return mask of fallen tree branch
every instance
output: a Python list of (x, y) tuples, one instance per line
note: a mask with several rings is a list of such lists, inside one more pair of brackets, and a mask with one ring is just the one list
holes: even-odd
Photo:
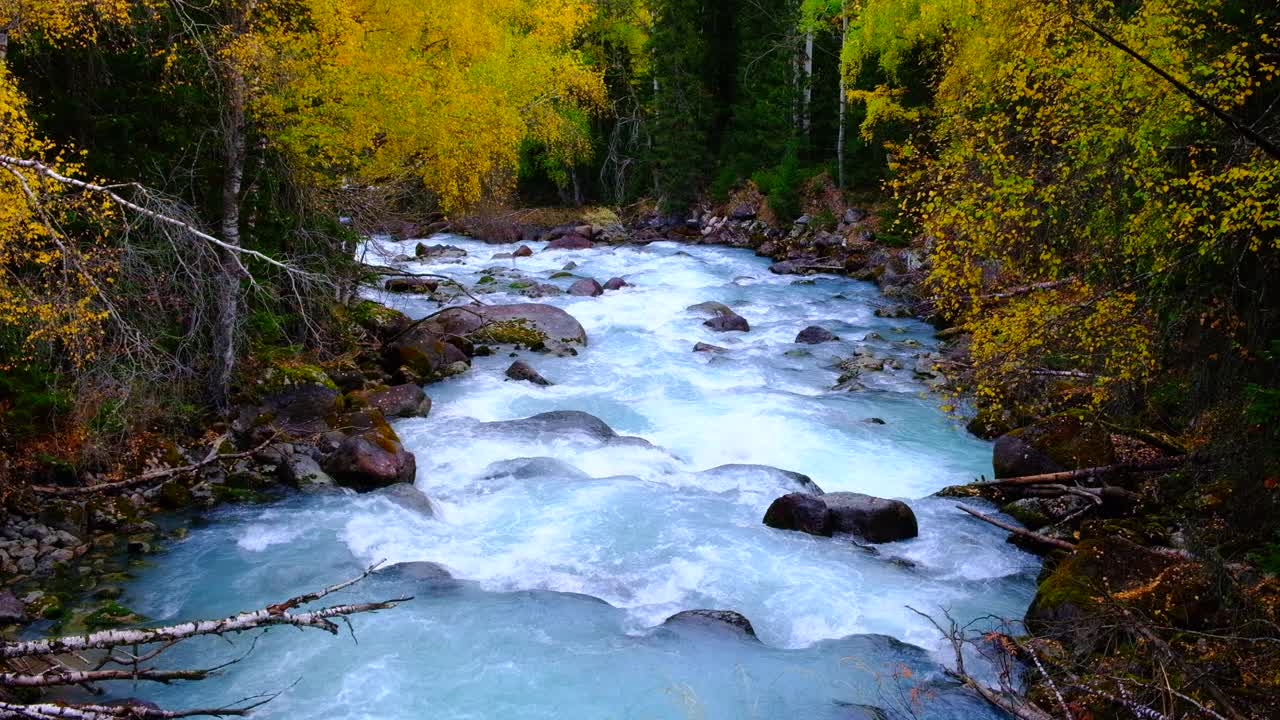
[(1012, 288), (996, 293), (983, 295), (979, 298), (985, 300), (996, 299), (1001, 299), (1023, 295), (1039, 290), (1061, 287), (1069, 284), (1075, 282), (1077, 278), (1073, 277), (1058, 280), (1036, 283)]
[(0, 673), (0, 686), (19, 687), (46, 687), (65, 686), (119, 680), (136, 680), (157, 682), (165, 684), (175, 681), (193, 681), (205, 679), (212, 673), (208, 670), (160, 670), (152, 668), (137, 669), (121, 669), (74, 671), (62, 669), (52, 669), (42, 673), (27, 675), (16, 673)]
[(1065, 471), (974, 482), (969, 486), (1006, 486), (1047, 484), (1091, 478), (1108, 474), (1124, 472), (1152, 472), (1169, 470), (1179, 467), (1188, 460), (1188, 456), (1180, 456), (1135, 463), (1122, 463)]
[(1017, 535), (1024, 537), (1042, 544), (1070, 551), (1075, 550), (1075, 545), (1066, 541), (1053, 538), (1013, 525), (989, 516), (962, 504), (957, 504), (956, 507), (976, 518)]
[(157, 469), (142, 474), (126, 480), (82, 487), (31, 486), (31, 490), (42, 495), (54, 497), (79, 497), (88, 495), (111, 494), (132, 489), (158, 481), (192, 473), (216, 462), (238, 459), (254, 455), (276, 441), (277, 434), (255, 448), (246, 451), (222, 455), (218, 451), (222, 443), (228, 439), (228, 435), (224, 434), (215, 440), (209, 452), (204, 459), (187, 465)]

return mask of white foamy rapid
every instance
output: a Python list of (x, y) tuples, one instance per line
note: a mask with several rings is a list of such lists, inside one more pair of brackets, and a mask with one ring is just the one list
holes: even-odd
[[(919, 686), (919, 717), (980, 718), (992, 715), (941, 680), (936, 631), (906, 606), (972, 619), (985, 615), (1020, 616), (1030, 598), (1037, 561), (929, 493), (990, 471), (990, 449), (945, 415), (912, 372), (916, 355), (934, 346), (930, 327), (916, 321), (876, 318), (873, 310), (884, 301), (872, 285), (833, 277), (807, 279), (770, 275), (765, 262), (746, 251), (669, 244), (541, 253), (515, 260), (489, 259), (514, 248), (450, 237), (431, 240), (466, 248), (468, 257), (451, 264), (406, 263), (413, 270), (446, 273), (470, 284), (487, 275), (506, 286), (501, 267), (567, 288), (573, 277), (550, 278), (572, 260), (576, 277), (624, 277), (632, 286), (597, 298), (559, 297), (537, 300), (565, 308), (585, 326), (591, 343), (574, 358), (521, 353), (554, 387), (505, 381), (509, 354), (477, 359), (470, 373), (426, 388), (436, 403), (429, 418), (398, 421), (395, 427), (418, 461), (417, 485), (435, 500), (437, 516), (430, 519), (375, 496), (298, 497), (270, 507), (230, 509), (158, 558), (130, 588), (128, 602), (157, 621), (228, 614), (345, 577), (372, 561), (435, 561), (463, 581), (447, 590), (375, 579), (342, 596), (346, 599), (410, 592), (419, 597), (395, 610), (354, 619), (359, 645), (318, 634), (272, 633), (249, 659), (210, 681), (145, 695), (180, 705), (216, 705), (261, 692), (287, 691), (256, 714), (272, 718), (857, 718), (867, 704), (902, 715), (900, 684)], [(771, 500), (796, 488), (768, 472), (744, 469), (701, 475), (697, 472), (729, 463), (763, 464), (810, 475), (825, 491), (847, 490), (907, 500), (919, 518), (920, 538), (881, 546), (877, 556), (844, 541), (766, 528), (760, 521)], [(552, 410), (585, 410), (620, 433), (647, 438), (655, 448), (486, 431), (479, 423), (520, 418)], [(693, 608), (735, 609), (750, 618), (761, 641), (697, 628), (656, 628), (670, 614)], [(865, 390), (834, 392), (834, 359), (861, 349), (901, 361), (903, 369), (864, 374)], [(713, 333), (688, 306), (706, 301), (726, 302), (752, 323), (750, 333)], [(492, 463), (537, 456), (567, 464), (539, 473), (494, 473)], [(834, 331), (842, 340), (813, 347), (792, 344), (798, 330), (814, 323)], [(439, 309), (423, 297), (377, 296), (417, 318)], [(197, 663), (235, 653), (212, 641), (183, 651)], [(413, 241), (369, 247), (393, 256), (413, 253)], [(698, 341), (726, 346), (728, 353), (692, 353)], [(489, 295), (487, 302), (529, 302), (516, 295)]]

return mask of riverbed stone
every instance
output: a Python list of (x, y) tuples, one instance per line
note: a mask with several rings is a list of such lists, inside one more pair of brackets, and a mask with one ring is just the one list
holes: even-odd
[(583, 278), (572, 283), (568, 290), (568, 294), (577, 296), (596, 297), (603, 294), (604, 288), (595, 280), (591, 278)]
[(367, 406), (380, 410), (385, 417), (426, 417), (429, 413), (432, 405), (431, 400), (419, 385), (408, 383), (371, 391), (350, 393), (349, 398), (357, 406)]
[(715, 353), (728, 352), (727, 348), (722, 347), (702, 342), (697, 342), (693, 348), (693, 352), (710, 352)]
[(323, 468), (340, 484), (364, 492), (399, 483), (411, 483), (416, 473), (416, 459), (399, 442), (374, 429), (346, 438), (324, 463)]
[(552, 383), (546, 379), (533, 368), (523, 361), (517, 361), (513, 363), (504, 371), (507, 378), (518, 381), (527, 381), (536, 385), (545, 386), (550, 386)]
[(589, 249), (593, 247), (592, 241), (586, 237), (576, 234), (569, 234), (551, 241), (545, 247), (544, 251), (561, 250), (572, 250)]
[(757, 638), (756, 633), (749, 619), (737, 611), (712, 609), (693, 609), (679, 612), (669, 617), (663, 622), (663, 626), (668, 627), (678, 625), (695, 626), (726, 630), (751, 638)]
[(302, 490), (306, 492), (317, 492), (337, 488), (337, 483), (329, 474), (324, 471), (318, 461), (308, 455), (302, 454), (295, 454), (287, 459), (280, 470), (285, 480)]
[(477, 427), (480, 431), (488, 433), (506, 434), (555, 439), (573, 436), (582, 437), (605, 444), (624, 446), (653, 447), (650, 443), (642, 438), (619, 435), (604, 421), (590, 414), (579, 411), (552, 411), (520, 419), (482, 423)]
[(26, 619), (25, 607), (21, 600), (16, 597), (12, 591), (5, 589), (0, 591), (0, 625), (7, 624), (24, 622)]
[(613, 277), (604, 283), (603, 288), (608, 291), (615, 291), (632, 285), (619, 277)]
[(838, 337), (828, 330), (819, 326), (810, 326), (803, 329), (797, 336), (795, 342), (801, 344), (818, 344), (838, 340)]
[(512, 257), (528, 257), (534, 254), (532, 249), (527, 245), (521, 245), (512, 253)]
[(486, 480), (503, 477), (509, 477), (519, 480), (546, 478), (578, 480), (592, 480), (591, 476), (567, 462), (551, 457), (531, 457), (527, 458), (518, 458), (496, 462), (488, 466), (480, 477)]
[(423, 243), (418, 243), (415, 249), (415, 253), (418, 258), (426, 260), (434, 260), (459, 259), (467, 256), (466, 250), (452, 245), (427, 245)]
[(1060, 414), (1010, 432), (998, 438), (993, 447), (993, 467), (997, 478), (1016, 477), (1107, 465), (1115, 462), (1115, 451), (1108, 432), (1098, 424), (1087, 422), (1066, 414)]
[(586, 345), (588, 341), (586, 331), (574, 317), (558, 307), (537, 303), (517, 303), (501, 305), (475, 305), (450, 308), (421, 324), (425, 331), (440, 336), (455, 335), (469, 337), (475, 342), (493, 345), (519, 344), (553, 351), (571, 345)]
[(371, 494), (383, 497), (401, 507), (426, 517), (435, 517), (435, 512), (431, 500), (425, 493), (410, 482), (400, 482), (375, 490)]
[(829, 536), (833, 533), (829, 509), (819, 497), (808, 493), (790, 493), (774, 500), (766, 512), (762, 522), (769, 527), (787, 530), (794, 530), (820, 536)]
[(416, 581), (431, 585), (436, 584), (453, 584), (454, 577), (444, 566), (435, 562), (419, 561), (397, 563), (377, 570), (375, 574), (380, 577)]
[(748, 321), (728, 307), (723, 306), (716, 312), (715, 316), (705, 321), (704, 325), (718, 332), (749, 332), (750, 328)]

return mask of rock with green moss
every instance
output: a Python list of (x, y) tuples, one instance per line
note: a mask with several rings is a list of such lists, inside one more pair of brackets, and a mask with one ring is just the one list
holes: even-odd
[(1115, 452), (1108, 432), (1098, 424), (1082, 420), (1068, 414), (1060, 414), (1008, 433), (997, 439), (993, 451), (993, 464), (997, 478), (1015, 477), (1106, 465), (1115, 462)]
[(83, 618), (82, 622), (85, 628), (92, 631), (114, 628), (130, 625), (134, 625), (143, 622), (147, 618), (113, 600), (105, 603)]
[(441, 337), (464, 336), (475, 342), (491, 345), (519, 345), (533, 349), (556, 351), (569, 345), (587, 345), (587, 334), (581, 324), (564, 310), (553, 306), (536, 303), (518, 303), (506, 305), (480, 305), (449, 308), (423, 324), (423, 330)]

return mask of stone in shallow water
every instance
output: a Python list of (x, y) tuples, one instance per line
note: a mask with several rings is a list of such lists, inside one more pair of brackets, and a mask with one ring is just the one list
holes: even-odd
[(782, 485), (791, 485), (806, 493), (814, 495), (823, 495), (823, 490), (808, 476), (797, 472), (785, 470), (770, 466), (755, 464), (725, 464), (697, 473), (701, 475), (715, 476), (734, 475), (746, 475), (763, 476), (769, 481)]
[(553, 439), (574, 435), (595, 440), (603, 444), (632, 445), (646, 447), (652, 447), (651, 443), (641, 438), (618, 435), (609, 425), (599, 418), (581, 411), (552, 411), (521, 419), (481, 423), (477, 428), (482, 432), (531, 436), (549, 436)]
[(775, 500), (766, 511), (763, 522), (767, 526), (780, 529), (801, 531), (812, 535), (829, 536), (833, 533), (829, 509), (821, 499), (808, 493), (791, 493)]
[(432, 503), (429, 497), (414, 485), (406, 482), (392, 485), (376, 490), (372, 494), (384, 497), (393, 503), (407, 509), (421, 514), (426, 517), (434, 517), (435, 513)]
[(604, 288), (595, 280), (591, 278), (586, 278), (575, 281), (569, 288), (567, 294), (578, 296), (596, 297), (604, 293)]
[(700, 626), (728, 630), (753, 638), (757, 637), (753, 626), (745, 616), (738, 612), (730, 610), (696, 609), (683, 611), (669, 617), (663, 622), (663, 626), (684, 625)]
[(532, 457), (507, 460), (494, 463), (487, 467), (481, 476), (482, 480), (508, 476), (516, 479), (555, 478), (581, 480), (591, 480), (591, 476), (566, 462), (550, 457)]
[(702, 342), (697, 342), (692, 350), (695, 352), (728, 352), (727, 348), (722, 347)]
[(506, 377), (513, 380), (522, 381), (527, 381), (540, 386), (549, 386), (552, 384), (526, 363), (522, 361), (515, 361), (505, 372)]
[(803, 329), (796, 337), (795, 342), (802, 344), (818, 344), (833, 341), (838, 339), (838, 337), (826, 329), (819, 326), (810, 326)]
[(918, 523), (910, 507), (900, 501), (879, 498), (858, 493), (836, 492), (817, 496), (804, 493), (794, 493), (778, 498), (767, 510), (763, 521), (766, 525), (780, 529), (796, 530), (816, 535), (828, 536), (838, 532), (852, 534), (874, 543), (890, 542), (912, 538), (918, 536)]

